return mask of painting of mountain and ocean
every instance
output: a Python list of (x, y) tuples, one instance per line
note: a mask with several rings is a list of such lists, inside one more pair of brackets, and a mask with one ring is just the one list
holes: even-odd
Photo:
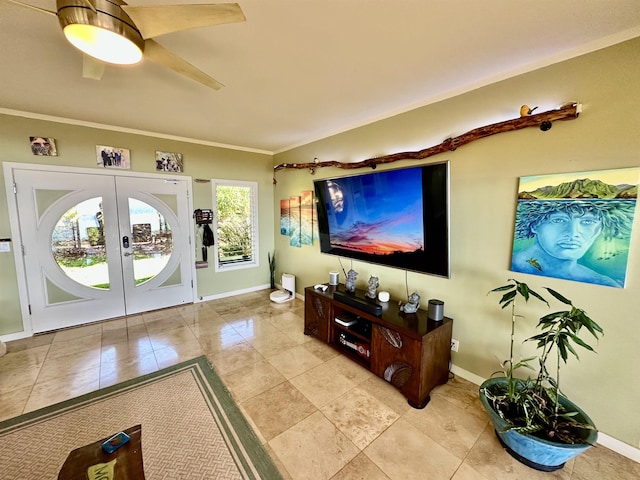
[(640, 168), (633, 168), (521, 177), (519, 182), (511, 271), (621, 288), (625, 286), (629, 251), (640, 178)]

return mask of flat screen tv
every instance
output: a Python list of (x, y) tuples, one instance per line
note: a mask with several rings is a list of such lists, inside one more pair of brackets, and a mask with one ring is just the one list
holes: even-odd
[(317, 206), (319, 236), (321, 252), (357, 260), (449, 278), (449, 161), (444, 162), (399, 169), (395, 169), (314, 181)]

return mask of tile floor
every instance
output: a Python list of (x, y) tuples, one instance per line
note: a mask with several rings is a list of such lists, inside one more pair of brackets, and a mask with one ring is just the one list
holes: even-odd
[(286, 479), (297, 480), (394, 479), (513, 480), (559, 479), (566, 480), (640, 479), (640, 465), (601, 446), (594, 447), (555, 473), (542, 473), (519, 464), (502, 450), (477, 399), (477, 386), (456, 377), (433, 391), (427, 408), (415, 411), (393, 387), (303, 332), (304, 303), (300, 299), (284, 304), (270, 303), (267, 290), (249, 294), (141, 314), (10, 342), (7, 355), (0, 359), (0, 420), (12, 417), (205, 354), (213, 364), (271, 454)]

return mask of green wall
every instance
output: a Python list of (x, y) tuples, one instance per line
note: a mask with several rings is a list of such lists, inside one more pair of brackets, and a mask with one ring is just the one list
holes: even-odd
[[(273, 250), (273, 183), (272, 156), (268, 154), (222, 148), (163, 138), (22, 117), (0, 114), (0, 162), (35, 163), (88, 168), (96, 167), (96, 145), (107, 145), (128, 148), (131, 154), (131, 171), (155, 173), (155, 150), (181, 152), (184, 160), (184, 174), (194, 179), (214, 179), (212, 178), (258, 181), (259, 205), (259, 267), (218, 273), (214, 271), (213, 262), (209, 262), (209, 268), (196, 270), (197, 286), (197, 295), (204, 298), (232, 292), (261, 288), (269, 285), (269, 274), (267, 252)], [(0, 335), (17, 334), (22, 330), (22, 320), (19, 301), (15, 262), (13, 253), (0, 253)], [(40, 157), (32, 155), (29, 145), (29, 136), (42, 136), (55, 138), (58, 152), (57, 157)], [(211, 184), (193, 181), (192, 186), (194, 208), (213, 208)], [(11, 238), (3, 170), (0, 171), (0, 238)], [(194, 232), (195, 247), (200, 259), (199, 232)], [(18, 247), (12, 242), (12, 249)]]
[[(336, 160), (351, 162), (391, 153), (421, 150), (481, 126), (517, 117), (521, 105), (539, 106), (538, 113), (572, 101), (582, 102), (584, 110), (578, 119), (555, 123), (548, 132), (533, 128), (492, 136), (420, 162), (404, 161), (377, 168), (391, 168), (445, 160), (450, 160), (451, 278), (447, 279), (408, 272), (408, 291), (418, 290), (424, 305), (430, 297), (445, 301), (445, 314), (454, 319), (454, 337), (460, 341), (459, 352), (452, 354), (455, 367), (485, 379), (499, 368), (498, 360), (508, 357), (510, 316), (497, 306), (497, 298), (486, 293), (514, 276), (536, 288), (548, 286), (571, 298), (603, 326), (606, 334), (597, 347), (598, 354), (581, 353), (581, 361), (562, 368), (562, 389), (592, 416), (601, 431), (638, 449), (640, 441), (640, 387), (635, 369), (640, 363), (638, 305), (640, 294), (640, 213), (636, 214), (628, 270), (626, 288), (620, 289), (509, 272), (519, 176), (640, 166), (640, 38), (498, 83), (276, 155), (273, 164)], [(319, 253), (319, 245), (292, 248), (275, 223), (278, 271), (296, 274), (298, 294), (307, 286), (328, 281), (328, 271), (341, 269), (337, 258)], [(273, 208), (279, 211), (279, 200), (313, 188), (313, 179), (344, 175), (362, 171), (320, 167), (313, 176), (308, 170), (279, 170)], [(397, 299), (406, 300), (405, 271), (353, 261), (353, 268), (359, 272), (357, 287), (365, 288), (370, 274), (380, 277), (380, 289), (387, 290)], [(530, 309), (520, 328), (522, 339), (530, 335), (537, 320), (546, 311)], [(532, 353), (532, 345), (520, 346), (522, 359)], [(352, 263), (342, 260), (347, 270)]]

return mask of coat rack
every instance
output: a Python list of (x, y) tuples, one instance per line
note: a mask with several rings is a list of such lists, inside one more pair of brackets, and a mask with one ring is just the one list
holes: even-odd
[(283, 169), (309, 169), (312, 175), (318, 167), (335, 167), (345, 169), (354, 169), (368, 167), (375, 169), (378, 164), (386, 164), (401, 160), (420, 160), (449, 151), (454, 151), (459, 147), (480, 139), (497, 134), (533, 127), (537, 127), (546, 132), (552, 127), (552, 122), (577, 119), (582, 109), (582, 104), (572, 102), (557, 109), (535, 114), (530, 114), (534, 110), (523, 104), (520, 110), (521, 116), (517, 118), (480, 127), (453, 138), (446, 139), (438, 145), (418, 151), (397, 153), (350, 163), (335, 161), (300, 163), (283, 163), (274, 167), (274, 173)]

